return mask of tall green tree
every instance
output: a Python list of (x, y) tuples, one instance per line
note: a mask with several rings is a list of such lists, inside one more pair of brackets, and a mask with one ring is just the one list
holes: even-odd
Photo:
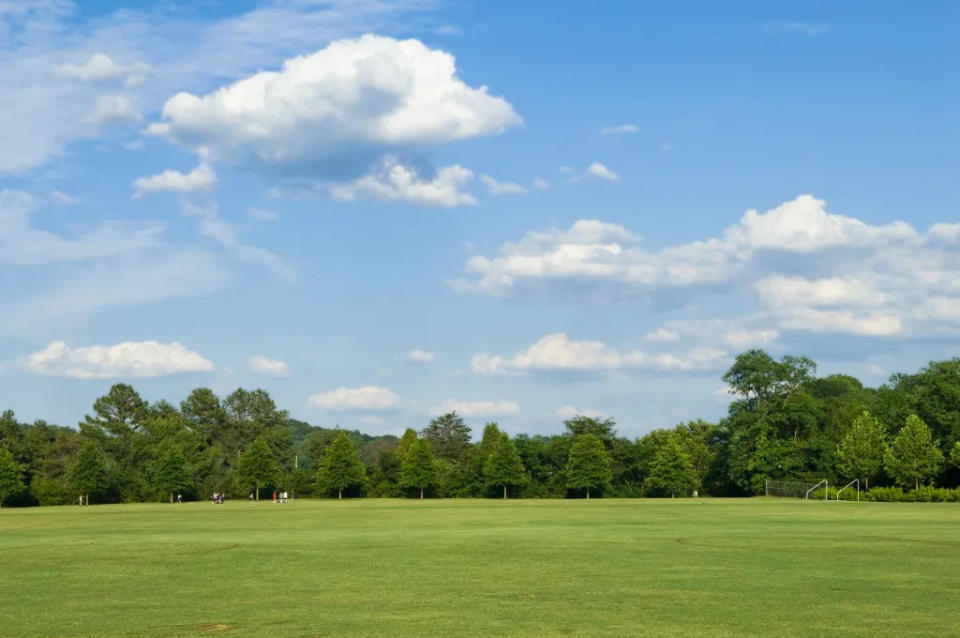
[(346, 432), (340, 431), (335, 436), (327, 448), (321, 463), (318, 475), (318, 484), (326, 490), (337, 492), (338, 499), (342, 499), (343, 490), (353, 487), (363, 485), (366, 479), (366, 470), (360, 459), (357, 449), (354, 443)]
[(522, 461), (516, 447), (506, 432), (501, 433), (483, 467), (483, 473), (488, 485), (495, 487), (502, 487), (504, 499), (508, 498), (508, 487), (520, 487), (527, 481)]
[(192, 478), (190, 470), (187, 465), (185, 458), (181, 450), (175, 446), (169, 444), (161, 455), (157, 467), (155, 478), (158, 489), (164, 494), (169, 496), (171, 502), (173, 502), (175, 494), (185, 491), (190, 487)]
[(10, 451), (0, 447), (0, 507), (6, 499), (20, 492), (25, 488), (22, 478), (22, 467), (14, 458)]
[(429, 441), (435, 454), (439, 458), (456, 462), (462, 458), (468, 449), (471, 430), (454, 410), (453, 411), (434, 418), (421, 433), (421, 438)]
[(107, 463), (104, 453), (94, 441), (87, 440), (81, 445), (74, 463), (68, 472), (68, 481), (77, 493), (85, 497), (85, 502), (89, 504), (91, 495), (100, 495), (108, 486), (108, 474)]
[(255, 498), (259, 501), (259, 493), (262, 486), (275, 485), (279, 479), (281, 472), (280, 468), (275, 459), (272, 451), (263, 438), (257, 437), (247, 450), (242, 454), (236, 469), (239, 480), (242, 484), (255, 486)]
[(569, 489), (585, 490), (586, 498), (590, 498), (591, 490), (602, 490), (610, 487), (612, 476), (610, 459), (605, 450), (603, 442), (595, 434), (585, 434), (576, 437), (570, 449), (567, 465), (567, 485)]
[(885, 457), (885, 464), (887, 471), (898, 484), (906, 486), (913, 484), (915, 489), (919, 488), (920, 483), (936, 474), (943, 460), (942, 452), (932, 439), (930, 429), (917, 415), (911, 415), (906, 418), (906, 423), (895, 438)]
[(865, 487), (869, 491), (869, 480), (879, 474), (882, 468), (888, 448), (885, 429), (878, 419), (872, 417), (868, 411), (864, 411), (855, 418), (850, 428), (841, 440), (837, 448), (838, 469), (848, 477), (863, 479)]
[(439, 478), (437, 461), (433, 453), (430, 442), (425, 439), (418, 439), (411, 444), (401, 465), (400, 474), (401, 485), (406, 488), (413, 488), (419, 490), (419, 498), (423, 500), (425, 488), (437, 486)]
[(956, 467), (960, 468), (960, 441), (957, 441), (951, 449), (950, 454), (950, 463)]
[(678, 440), (678, 436), (674, 434), (666, 439), (657, 451), (647, 482), (650, 487), (661, 490), (673, 497), (680, 495), (685, 495), (696, 486), (696, 475), (689, 455), (683, 448)]
[(398, 460), (402, 462), (411, 446), (418, 438), (417, 432), (411, 428), (407, 428), (399, 440), (396, 447), (395, 454)]

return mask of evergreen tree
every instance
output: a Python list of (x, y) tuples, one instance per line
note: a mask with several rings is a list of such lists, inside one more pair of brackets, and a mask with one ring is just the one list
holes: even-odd
[(425, 489), (438, 484), (438, 472), (437, 461), (434, 455), (429, 441), (425, 439), (416, 439), (411, 445), (402, 463), (400, 474), (401, 485), (406, 488), (414, 488), (419, 490), (419, 498), (423, 499)]
[(517, 487), (523, 485), (526, 480), (524, 469), (520, 456), (513, 442), (506, 433), (501, 433), (483, 467), (483, 474), (488, 485), (495, 487), (502, 486), (504, 499), (508, 498), (508, 487)]
[(585, 434), (576, 437), (570, 449), (567, 466), (567, 487), (571, 489), (584, 489), (586, 493), (586, 498), (589, 499), (591, 489), (598, 490), (609, 488), (612, 477), (612, 471), (610, 465), (610, 459), (605, 450), (602, 440), (593, 434)]
[(22, 491), (25, 487), (22, 478), (22, 466), (16, 462), (10, 451), (4, 448), (0, 448), (0, 507), (6, 499)]
[(255, 487), (255, 497), (258, 501), (261, 486), (273, 484), (277, 481), (281, 472), (279, 467), (266, 441), (261, 437), (257, 437), (247, 450), (242, 454), (236, 470), (240, 481), (248, 485), (252, 483)]
[(108, 473), (105, 455), (98, 445), (93, 441), (88, 440), (82, 444), (73, 465), (68, 472), (68, 478), (69, 482), (79, 494), (85, 497), (85, 502), (89, 504), (91, 494), (98, 495), (108, 487)]
[(470, 434), (471, 430), (457, 413), (453, 411), (434, 418), (421, 434), (422, 438), (429, 441), (438, 458), (457, 462), (462, 458), (469, 446)]
[(837, 448), (838, 464), (838, 469), (848, 477), (864, 479), (865, 489), (869, 490), (869, 479), (877, 475), (883, 467), (884, 458), (888, 449), (885, 430), (880, 421), (865, 411), (854, 419), (853, 424), (844, 436)]
[(318, 476), (318, 484), (326, 490), (337, 490), (338, 499), (342, 499), (342, 490), (361, 485), (366, 481), (366, 470), (360, 459), (356, 446), (347, 433), (343, 431), (339, 431), (328, 446), (322, 460)]
[(942, 453), (932, 439), (930, 429), (917, 415), (909, 415), (906, 420), (906, 424), (897, 435), (885, 458), (885, 464), (887, 471), (898, 484), (906, 486), (913, 482), (915, 489), (919, 488), (920, 482), (936, 474), (943, 459)]
[(395, 452), (397, 459), (401, 462), (404, 460), (411, 446), (418, 438), (417, 432), (411, 428), (407, 428), (397, 444)]
[(950, 460), (953, 466), (960, 468), (960, 441), (956, 441), (954, 445), (950, 452)]
[(647, 482), (650, 487), (670, 493), (671, 497), (685, 494), (696, 487), (696, 475), (690, 457), (680, 444), (676, 434), (671, 434), (659, 448), (656, 453)]
[(157, 466), (156, 479), (157, 488), (164, 494), (169, 495), (171, 504), (174, 499), (174, 494), (184, 491), (191, 485), (191, 475), (183, 454), (176, 446), (169, 446), (162, 455)]

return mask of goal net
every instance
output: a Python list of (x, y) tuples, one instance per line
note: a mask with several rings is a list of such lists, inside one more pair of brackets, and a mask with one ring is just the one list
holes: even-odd
[(807, 494), (817, 486), (824, 487), (818, 483), (813, 483), (804, 481), (788, 480), (767, 480), (765, 484), (765, 495), (777, 497), (806, 498)]

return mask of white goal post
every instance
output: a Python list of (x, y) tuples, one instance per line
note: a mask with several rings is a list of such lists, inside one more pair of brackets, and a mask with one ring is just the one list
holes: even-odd
[(788, 480), (777, 480), (769, 479), (765, 481), (765, 496), (809, 499), (809, 495), (819, 487), (824, 487), (824, 498), (827, 498), (827, 489), (828, 485), (827, 480), (822, 480), (816, 483), (804, 481)]

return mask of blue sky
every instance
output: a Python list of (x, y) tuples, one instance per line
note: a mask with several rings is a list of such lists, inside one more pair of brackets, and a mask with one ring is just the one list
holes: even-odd
[(555, 432), (575, 412), (613, 416), (628, 437), (691, 418), (720, 418), (728, 401), (720, 376), (738, 352), (750, 347), (813, 357), (823, 373), (849, 371), (871, 384), (957, 353), (960, 342), (960, 225), (958, 221), (958, 13), (956, 3), (727, 3), (543, 3), (399, 1), (138, 3), (29, 0), (0, 6), (0, 293), (0, 403), (21, 417), (74, 425), (112, 382), (131, 382), (149, 399), (179, 401), (193, 388), (264, 387), (298, 419), (385, 434), (421, 427), (436, 413), (457, 408), (474, 427), (495, 419), (511, 432)]

